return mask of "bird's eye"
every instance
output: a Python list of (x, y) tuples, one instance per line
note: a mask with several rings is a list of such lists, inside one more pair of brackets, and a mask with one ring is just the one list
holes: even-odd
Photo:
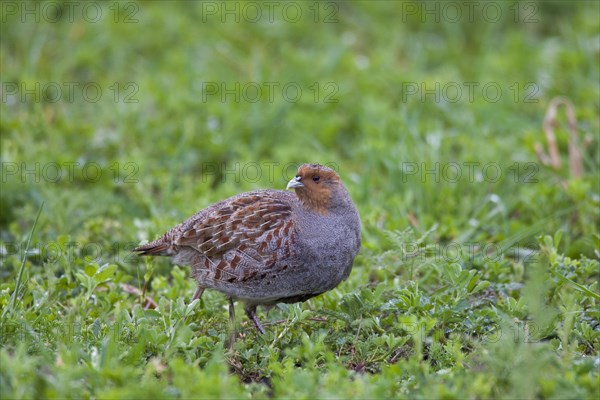
[(312, 180), (315, 182), (319, 182), (320, 180), (320, 176), (318, 175), (316, 175), (312, 177)]

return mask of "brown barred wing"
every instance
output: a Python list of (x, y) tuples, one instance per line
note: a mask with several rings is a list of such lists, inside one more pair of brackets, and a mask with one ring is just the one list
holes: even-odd
[(214, 281), (241, 282), (262, 274), (276, 265), (278, 261), (292, 255), (293, 243), (296, 237), (291, 205), (275, 196), (266, 196), (262, 194), (250, 194), (225, 203), (221, 203), (218, 208), (210, 211), (202, 220), (195, 223), (192, 228), (182, 233), (174, 243), (178, 246), (187, 246), (197, 251), (199, 256), (192, 267), (196, 276), (203, 281)]

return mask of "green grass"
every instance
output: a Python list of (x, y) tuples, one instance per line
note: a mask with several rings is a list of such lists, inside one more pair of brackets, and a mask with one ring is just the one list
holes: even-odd
[[(76, 6), (70, 20), (67, 2), (32, 3), (2, 2), (0, 47), (2, 94), (0, 129), (2, 173), (0, 197), (0, 398), (8, 398), (596, 398), (600, 396), (599, 227), (600, 5), (596, 2), (492, 2), (502, 13), (501, 17), (477, 2), (471, 22), (465, 8), (459, 21), (443, 3), (355, 2), (292, 3), (304, 12), (297, 22), (293, 9), (277, 3), (270, 23), (267, 5), (261, 3), (262, 21), (253, 23), (254, 11), (239, 2), (240, 23), (233, 14), (221, 16), (225, 3), (163, 2), (98, 2), (102, 15), (94, 22), (94, 10)], [(200, 302), (190, 303), (194, 285), (187, 266), (173, 266), (164, 258), (137, 258), (128, 251), (142, 241), (152, 239), (205, 206), (239, 192), (261, 188), (284, 188), (298, 162), (335, 164), (359, 209), (363, 225), (363, 246), (348, 280), (332, 291), (303, 303), (258, 311), (268, 332), (260, 337), (238, 310), (239, 337), (231, 350), (226, 344), (229, 333), (226, 298), (208, 290)], [(534, 150), (535, 142), (546, 144), (541, 122), (553, 97), (565, 96), (574, 104), (584, 172), (582, 179), (571, 178), (567, 160), (568, 134), (564, 110), (560, 111), (556, 131), (563, 167), (556, 169), (541, 164)], [(24, 6), (34, 14), (20, 14)]]

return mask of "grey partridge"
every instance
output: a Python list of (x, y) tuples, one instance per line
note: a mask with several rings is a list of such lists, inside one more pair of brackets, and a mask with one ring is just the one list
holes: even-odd
[(167, 232), (159, 239), (134, 249), (141, 255), (157, 255), (172, 256), (174, 264), (190, 265), (198, 287), (193, 298), (200, 298), (205, 288), (215, 289), (229, 297), (230, 317), (234, 314), (233, 300), (243, 301), (246, 305), (245, 311), (260, 333), (265, 332), (256, 315), (256, 306), (301, 302), (332, 289), (349, 276), (354, 259), (360, 249), (361, 229), (359, 214), (340, 178), (334, 170), (318, 164), (304, 164), (299, 167), (296, 176), (288, 182), (287, 189), (294, 189), (295, 193), (281, 190), (260, 190), (242, 193), (207, 207)]

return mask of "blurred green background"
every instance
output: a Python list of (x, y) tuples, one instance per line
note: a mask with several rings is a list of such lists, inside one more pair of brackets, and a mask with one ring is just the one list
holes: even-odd
[[(1, 82), (0, 305), (2, 312), (0, 383), (2, 398), (67, 397), (296, 397), (592, 398), (599, 396), (599, 260), (600, 3), (595, 1), (459, 2), (382, 1), (264, 2), (121, 2), (3, 1), (1, 5), (0, 52)], [(128, 252), (135, 244), (152, 239), (205, 206), (239, 192), (261, 188), (284, 188), (299, 163), (318, 162), (336, 167), (361, 213), (364, 244), (350, 279), (331, 292), (300, 305), (281, 306), (260, 317), (272, 322), (265, 337), (258, 337), (240, 317), (241, 336), (231, 350), (224, 345), (228, 330), (225, 299), (217, 292), (206, 293), (200, 304), (188, 305), (194, 286), (187, 267), (174, 267), (164, 259), (138, 259)], [(584, 176), (573, 179), (568, 160), (568, 130), (564, 107), (559, 109), (555, 130), (562, 166), (554, 169), (539, 162), (534, 144), (547, 145), (542, 124), (550, 102), (556, 95), (568, 98), (574, 107)], [(24, 249), (42, 202), (43, 207), (27, 254)], [(158, 304), (146, 310), (146, 295)]]

